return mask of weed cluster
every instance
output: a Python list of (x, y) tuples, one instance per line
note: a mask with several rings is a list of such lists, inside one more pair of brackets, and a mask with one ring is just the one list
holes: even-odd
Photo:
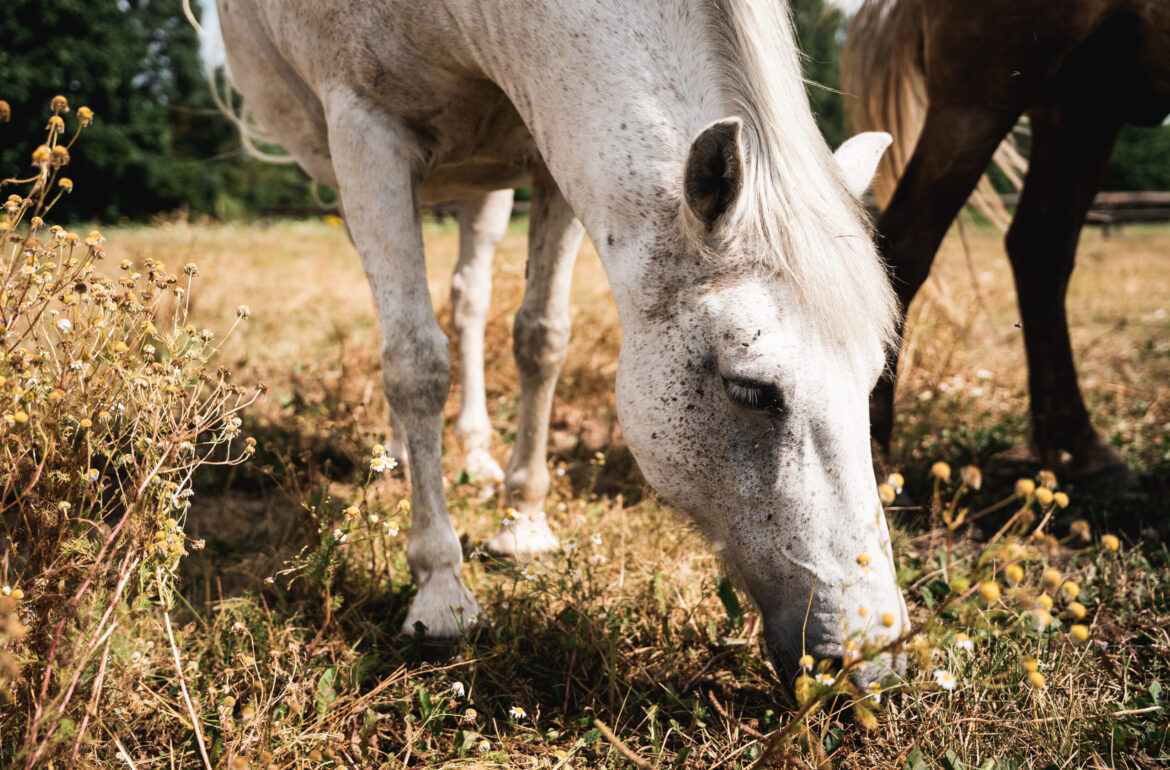
[[(230, 371), (211, 368), (218, 346), (214, 332), (187, 324), (190, 293), (199, 267), (188, 263), (177, 276), (156, 258), (137, 265), (123, 259), (118, 277), (103, 273), (104, 238), (97, 230), (83, 237), (45, 219), (74, 185), (63, 173), (79, 135), (95, 118), (89, 107), (76, 109), (74, 133), (66, 140), (69, 103), (61, 96), (53, 98), (45, 142), (32, 152), (33, 175), (2, 180), (10, 190), (0, 221), (0, 454), (0, 752), (21, 758), (26, 768), (63, 755), (74, 765), (91, 726), (124, 699), (127, 681), (110, 673), (111, 657), (130, 614), (172, 607), (178, 561), (189, 549), (202, 547), (183, 532), (195, 471), (206, 465), (239, 463), (254, 452), (254, 442), (241, 436), (240, 412), (258, 393), (232, 384)], [(241, 305), (236, 323), (249, 315)]]

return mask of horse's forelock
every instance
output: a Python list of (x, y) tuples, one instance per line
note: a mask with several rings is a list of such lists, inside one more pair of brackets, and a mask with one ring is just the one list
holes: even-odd
[(804, 88), (797, 49), (787, 6), (778, 0), (697, 0), (707, 11), (721, 70), (722, 86), (731, 110), (743, 119), (745, 147), (749, 157), (741, 204), (735, 208), (735, 226), (757, 244), (751, 251), (762, 267), (790, 281), (806, 314), (832, 338), (862, 357), (877, 338), (885, 347), (894, 344), (897, 305), (886, 271), (872, 247), (860, 202), (849, 195), (839, 169), (815, 123)]

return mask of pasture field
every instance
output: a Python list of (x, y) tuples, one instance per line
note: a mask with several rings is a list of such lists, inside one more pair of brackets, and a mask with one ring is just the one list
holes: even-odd
[[(1087, 401), (1099, 427), (1125, 453), (1146, 488), (1144, 496), (1058, 479), (1069, 507), (1014, 496), (1018, 479), (1038, 477), (1026, 454), (1026, 371), (1008, 263), (996, 232), (968, 225), (947, 237), (934, 275), (911, 310), (894, 461), (911, 503), (890, 508), (899, 573), (921, 633), (909, 641), (909, 678), (884, 690), (880, 708), (808, 691), (785, 695), (760, 653), (758, 617), (724, 579), (716, 555), (642, 482), (617, 425), (612, 392), (621, 335), (603, 271), (588, 241), (576, 268), (573, 341), (552, 412), (550, 519), (558, 535), (580, 544), (539, 563), (531, 580), (515, 565), (472, 559), (463, 576), (483, 606), (483, 623), (452, 647), (434, 647), (397, 633), (413, 592), (405, 555), (409, 489), (399, 477), (370, 478), (371, 446), (388, 442), (388, 412), (380, 387), (379, 334), (359, 261), (339, 222), (278, 222), (267, 226), (163, 224), (106, 231), (109, 269), (123, 259), (200, 265), (188, 320), (223, 333), (245, 303), (251, 314), (224, 342), (217, 359), (241, 385), (266, 384), (266, 394), (242, 413), (243, 433), (257, 440), (255, 456), (241, 465), (202, 468), (183, 528), (206, 546), (181, 558), (170, 635), (157, 606), (139, 601), (125, 610), (108, 646), (107, 672), (79, 754), (79, 767), (167, 768), (212, 767), (743, 768), (750, 766), (940, 768), (1156, 767), (1170, 760), (1164, 686), (1170, 683), (1170, 323), (1170, 227), (1129, 227), (1107, 239), (1096, 229), (1085, 233), (1070, 298), (1073, 339)], [(517, 219), (499, 249), (487, 339), (488, 398), (501, 465), (512, 442), (518, 394), (509, 333), (524, 280), (525, 222)], [(467, 473), (448, 426), (444, 467), (452, 516), (468, 547), (495, 532), (505, 512), (499, 496), (484, 497)], [(447, 291), (459, 237), (454, 223), (425, 225), (433, 302), (449, 330)], [(1005, 526), (1022, 576), (1002, 571), (1003, 600), (987, 601), (985, 561), (1014, 559), (982, 548)], [(0, 705), (0, 767), (21, 767), (24, 718)], [(968, 464), (981, 468), (981, 488), (948, 505)], [(1025, 501), (1048, 519), (1045, 538), (1027, 538), (1040, 521), (1012, 515)], [(1045, 589), (1057, 599), (1049, 624), (1033, 603)], [(76, 734), (72, 722), (60, 729), (63, 768)], [(955, 468), (948, 485), (930, 475), (937, 460)], [(456, 385), (447, 409), (450, 423), (459, 402)], [(1071, 630), (1077, 620), (1089, 630), (1085, 641)]]

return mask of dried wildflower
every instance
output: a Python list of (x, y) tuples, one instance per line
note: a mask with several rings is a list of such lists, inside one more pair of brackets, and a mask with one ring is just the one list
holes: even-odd
[(251, 316), (251, 311), (248, 305), (241, 304), (236, 307), (236, 315), (239, 319), (243, 320), (247, 320)]
[(58, 113), (69, 112), (68, 100), (62, 95), (56, 95), (51, 99), (50, 107), (55, 114)]
[(93, 111), (87, 106), (83, 106), (77, 109), (77, 115), (79, 122), (83, 127), (87, 127), (92, 124), (94, 117)]
[(32, 152), (32, 159), (33, 165), (44, 166), (50, 161), (52, 153), (50, 148), (46, 145), (40, 145)]
[(1042, 506), (1048, 506), (1054, 501), (1054, 495), (1052, 491), (1046, 487), (1042, 486), (1036, 489), (1035, 496), (1036, 501)]
[(811, 671), (816, 662), (810, 654), (805, 654), (799, 659), (799, 663), (802, 668), (807, 671)]
[(1042, 583), (1046, 588), (1053, 589), (1057, 588), (1063, 580), (1063, 576), (1060, 570), (1054, 567), (1050, 567), (1044, 571), (1042, 578)]
[[(1069, 496), (1063, 491), (1053, 493), (1053, 498), (1058, 507), (1064, 509), (1068, 507), (1070, 503)], [(1079, 522), (1083, 522), (1086, 535), (1084, 539), (1088, 540), (1087, 531), (1088, 533), (1088, 523), (1083, 520), (1078, 520)], [(1075, 525), (1078, 522), (1074, 522)]]
[(0, 100), (0, 123), (10, 122), (11, 118), (11, 108), (9, 103), (4, 100)]
[(1051, 471), (1046, 470), (1042, 470), (1037, 474), (1037, 479), (1040, 486), (1048, 489), (1051, 491), (1056, 489), (1058, 485), (1055, 474)]
[(1028, 497), (1036, 490), (1036, 484), (1032, 479), (1022, 478), (1015, 483), (1015, 490), (1016, 494), (1022, 497)]
[(969, 487), (974, 490), (979, 490), (982, 483), (982, 477), (980, 469), (972, 464), (961, 468), (960, 474), (962, 481)]
[(1115, 535), (1109, 534), (1104, 534), (1101, 538), (1101, 544), (1106, 550), (1115, 552), (1119, 550), (1120, 546), (1120, 540)]
[(1045, 609), (1035, 609), (1032, 613), (1033, 626), (1037, 632), (1043, 632), (1050, 624), (1052, 620), (1051, 613)]
[(51, 133), (62, 133), (65, 129), (64, 120), (58, 115), (54, 114), (49, 119), (48, 124), (44, 127)]
[(69, 164), (71, 158), (68, 149), (62, 145), (57, 145), (52, 148), (50, 161), (53, 168), (60, 168)]
[(451, 690), (453, 697), (462, 698), (466, 696), (466, 689), (462, 682), (456, 681), (451, 685)]
[(195, 263), (187, 263), (183, 269), (183, 273), (189, 277), (194, 277), (198, 276), (199, 272), (199, 266)]
[(93, 246), (99, 246), (104, 242), (105, 238), (99, 231), (95, 230), (88, 234), (85, 240), (86, 245)]
[(940, 461), (934, 463), (931, 468), (931, 474), (940, 481), (945, 482), (949, 482), (951, 475), (951, 467), (945, 462)]

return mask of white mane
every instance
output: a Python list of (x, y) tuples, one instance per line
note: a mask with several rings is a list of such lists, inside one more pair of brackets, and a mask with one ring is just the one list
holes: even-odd
[(896, 301), (886, 270), (872, 249), (871, 232), (857, 223), (865, 221), (860, 204), (847, 190), (837, 166), (814, 121), (803, 86), (798, 53), (786, 4), (776, 0), (699, 0), (707, 12), (722, 70), (724, 92), (734, 113), (744, 120), (744, 139), (749, 158), (745, 183), (731, 230), (748, 233), (760, 241), (754, 255), (762, 266), (787, 278), (800, 296), (804, 311), (841, 344), (858, 350), (876, 338), (888, 347), (895, 342)]

